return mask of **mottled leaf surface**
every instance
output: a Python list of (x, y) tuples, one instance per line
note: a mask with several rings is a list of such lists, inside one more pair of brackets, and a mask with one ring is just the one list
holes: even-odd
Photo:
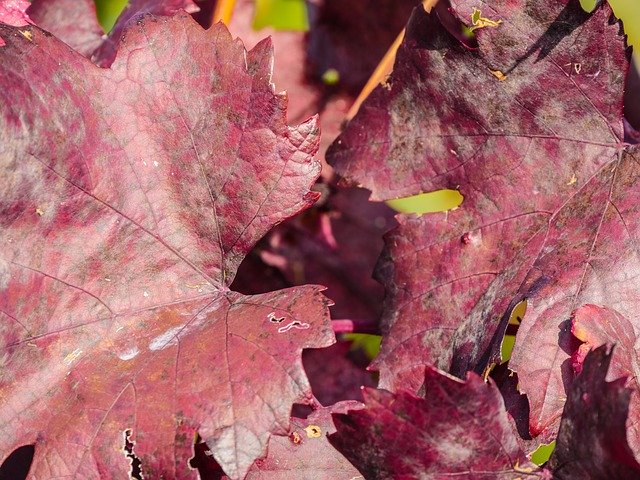
[(474, 6), (499, 26), (476, 29), (478, 50), (467, 49), (446, 32), (436, 16), (415, 10), (389, 82), (374, 92), (328, 154), (340, 174), (372, 190), (374, 199), (387, 199), (443, 188), (458, 189), (465, 198), (461, 208), (441, 215), (400, 218), (401, 227), (390, 236), (377, 274), (390, 292), (383, 319), (388, 331), (377, 363), (383, 388), (420, 388), (420, 363), (431, 362), (461, 377), (468, 370), (482, 371), (496, 358), (511, 308), (525, 297), (529, 306), (519, 332), (511, 363), (531, 404), (531, 431), (535, 436), (548, 428), (555, 429), (563, 407), (565, 384), (573, 379), (569, 359), (573, 347), (568, 323), (572, 310), (587, 302), (603, 303), (625, 312), (637, 311), (635, 243), (638, 151), (623, 144), (622, 97), (628, 61), (619, 25), (610, 22), (611, 10), (605, 5), (587, 15), (576, 1), (537, 2), (497, 0), (489, 2), (451, 2), (459, 17), (470, 24)]
[(638, 326), (636, 322), (622, 315), (617, 311), (593, 305), (584, 305), (576, 310), (572, 319), (572, 332), (580, 341), (584, 342), (575, 353), (573, 357), (573, 367), (577, 374), (586, 368), (583, 364), (589, 351), (606, 344), (614, 344), (615, 348), (607, 360), (608, 369), (607, 380), (627, 379), (626, 386), (633, 391), (628, 408), (629, 412), (629, 417), (627, 421), (627, 437), (632, 450), (640, 455), (640, 399), (638, 395), (640, 388), (638, 384)]
[(333, 342), (326, 302), (318, 287), (305, 287), (250, 297), (231, 292), (228, 287), (242, 258), (272, 226), (311, 205), (318, 196), (309, 190), (319, 173), (320, 165), (312, 159), (318, 144), (315, 120), (290, 128), (285, 121), (286, 96), (274, 94), (270, 82), (271, 46), (265, 41), (247, 53), (220, 24), (205, 32), (185, 13), (169, 18), (147, 17), (127, 31), (111, 69), (100, 69), (49, 34), (31, 26), (26, 36), (13, 27), (0, 26), (0, 35), (8, 41), (0, 50), (0, 349), (0, 457), (5, 458), (19, 445), (36, 444), (33, 478), (124, 478), (130, 466), (123, 450), (127, 430), (146, 478), (196, 478), (189, 466), (195, 432), (199, 432), (228, 476), (239, 479), (265, 451), (271, 433), (287, 433), (292, 403), (307, 403), (312, 395), (300, 360), (302, 348), (327, 346)]
[(86, 57), (90, 57), (93, 53), (104, 41), (104, 32), (98, 21), (96, 14), (96, 8), (94, 0), (33, 0), (27, 11), (34, 23), (43, 29), (48, 31)]
[(501, 395), (493, 383), (485, 383), (481, 377), (470, 373), (464, 382), (428, 366), (425, 375), (425, 398), (417, 397), (408, 391), (399, 391), (395, 394), (382, 390), (364, 389), (366, 408), (334, 416), (337, 433), (329, 436), (330, 440), (360, 471), (368, 479), (417, 478), (447, 478), (455, 476), (478, 479), (509, 479), (533, 477), (534, 469), (521, 451), (508, 422)]
[[(640, 477), (640, 467), (627, 443), (625, 423), (627, 419), (631, 391), (624, 386), (625, 378), (606, 383), (605, 377), (611, 375), (613, 367), (609, 369), (613, 356), (619, 355), (617, 351), (607, 353), (606, 345), (597, 348), (586, 355), (581, 373), (572, 384), (569, 389), (555, 449), (549, 461), (549, 466), (554, 472), (554, 478), (561, 480), (582, 480), (601, 479), (622, 480)], [(585, 310), (580, 315), (590, 315)]]
[[(256, 461), (247, 475), (246, 480), (287, 480), (291, 479), (312, 480), (364, 480), (356, 468), (329, 443), (326, 436), (335, 432), (332, 415), (362, 408), (362, 404), (354, 401), (344, 401), (327, 408), (320, 408), (314, 411), (305, 419), (292, 417), (289, 433), (285, 436), (272, 436), (269, 444), (268, 455), (263, 459)], [(221, 471), (208, 452), (204, 449), (203, 454), (199, 454), (196, 463), (202, 480), (221, 480), (228, 479)]]
[[(17, 26), (25, 26), (32, 22), (26, 11), (29, 6), (29, 0), (0, 0), (0, 22), (8, 25)], [(5, 45), (5, 41), (0, 36), (0, 47)]]
[(38, 26), (50, 32), (76, 50), (100, 66), (107, 67), (112, 63), (115, 57), (118, 44), (121, 40), (125, 29), (129, 24), (145, 15), (171, 16), (183, 10), (189, 13), (199, 12), (199, 7), (191, 0), (130, 0), (109, 33), (105, 35), (97, 19), (94, 0), (34, 0), (27, 12)]

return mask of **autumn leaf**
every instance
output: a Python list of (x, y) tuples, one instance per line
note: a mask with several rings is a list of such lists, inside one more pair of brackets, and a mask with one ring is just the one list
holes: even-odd
[(627, 379), (626, 385), (635, 392), (628, 401), (629, 419), (626, 426), (626, 434), (631, 448), (640, 458), (640, 401), (638, 397), (639, 389), (637, 382), (637, 374), (634, 366), (638, 357), (638, 350), (636, 346), (637, 328), (634, 321), (630, 320), (616, 311), (594, 305), (584, 305), (577, 309), (572, 317), (571, 328), (572, 332), (582, 343), (571, 359), (575, 373), (583, 372), (585, 359), (590, 351), (606, 344), (614, 344), (615, 348), (607, 361), (609, 365), (607, 380)]
[(181, 11), (192, 13), (199, 12), (199, 7), (191, 0), (130, 0), (109, 33), (105, 35), (97, 20), (95, 4), (93, 0), (34, 0), (27, 11), (37, 25), (42, 28), (51, 32), (74, 49), (102, 67), (108, 67), (114, 60), (119, 43), (127, 26), (144, 15), (171, 16)]
[(146, 478), (197, 478), (189, 464), (196, 432), (204, 439), (228, 476), (241, 479), (256, 459), (264, 455), (271, 434), (287, 434), (292, 403), (314, 403), (300, 357), (303, 348), (329, 346), (334, 340), (321, 287), (304, 287), (247, 297), (228, 290), (242, 257), (274, 225), (310, 206), (318, 196), (309, 190), (319, 173), (319, 164), (311, 159), (319, 143), (314, 119), (295, 127), (286, 126), (286, 96), (274, 94), (270, 81), (271, 47), (267, 40), (248, 52), (220, 24), (205, 32), (186, 13), (170, 17), (145, 17), (127, 30), (111, 68), (100, 69), (39, 28), (0, 26), (0, 35), (8, 43), (0, 49), (0, 271), (0, 363), (3, 373), (0, 383), (0, 455), (4, 458), (20, 445), (35, 444), (35, 455), (30, 475), (36, 478), (124, 478), (131, 468), (123, 450), (126, 436)]
[(354, 464), (367, 479), (414, 478), (441, 478), (456, 476), (478, 479), (509, 479), (533, 477), (537, 468), (526, 459), (509, 424), (500, 393), (493, 383), (487, 383), (471, 372), (464, 382), (428, 366), (424, 380), (425, 398), (417, 397), (410, 392), (402, 390), (394, 394), (383, 390), (364, 389), (366, 408), (334, 416), (337, 432), (329, 437), (330, 441)]
[(89, 58), (104, 41), (104, 32), (97, 20), (95, 2), (91, 0), (33, 0), (27, 11), (36, 25), (43, 29), (48, 31), (83, 55)]
[(627, 378), (622, 378), (613, 382), (605, 382), (605, 377), (615, 373), (609, 368), (615, 352), (607, 352), (607, 346), (603, 345), (586, 354), (581, 372), (569, 389), (555, 449), (549, 461), (549, 468), (554, 471), (554, 477), (560, 480), (621, 479), (639, 478), (640, 474), (640, 467), (627, 443), (627, 431), (626, 426), (631, 390), (623, 386)]
[[(357, 470), (327, 441), (327, 435), (335, 432), (332, 415), (362, 408), (362, 404), (354, 401), (338, 402), (330, 407), (316, 409), (305, 419), (292, 417), (290, 430), (288, 436), (272, 436), (269, 445), (268, 455), (263, 459), (258, 460), (247, 474), (246, 480), (288, 480), (293, 478), (327, 480), (364, 480)], [(196, 463), (202, 480), (224, 480), (229, 478), (221, 474), (218, 467), (204, 449), (204, 454), (198, 456)]]
[[(374, 367), (380, 370), (382, 388), (419, 390), (421, 364), (432, 363), (461, 377), (469, 370), (481, 373), (499, 360), (499, 348), (512, 307), (527, 298), (527, 312), (519, 331), (510, 365), (519, 375), (519, 389), (528, 396), (531, 408), (530, 430), (533, 435), (557, 431), (567, 385), (574, 377), (568, 365), (573, 345), (568, 322), (575, 307), (590, 302), (621, 308), (625, 316), (638, 311), (637, 284), (627, 272), (636, 270), (635, 254), (638, 150), (623, 142), (622, 100), (628, 57), (618, 24), (612, 22), (610, 8), (603, 4), (591, 14), (584, 12), (577, 1), (531, 2), (495, 1), (482, 8), (482, 16), (500, 23), (495, 27), (476, 29), (477, 50), (466, 48), (444, 29), (436, 16), (415, 10), (388, 86), (377, 88), (330, 150), (327, 157), (341, 175), (372, 190), (372, 198), (382, 200), (440, 189), (458, 189), (465, 199), (460, 209), (436, 216), (400, 217), (401, 227), (389, 236), (377, 275), (389, 291), (383, 319), (388, 333)], [(460, 19), (471, 19), (474, 6), (462, 1), (451, 4)], [(503, 72), (505, 80), (500, 82), (491, 71)]]

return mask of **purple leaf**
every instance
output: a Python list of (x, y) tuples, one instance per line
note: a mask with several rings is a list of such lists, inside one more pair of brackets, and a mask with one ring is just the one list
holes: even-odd
[[(475, 30), (478, 50), (469, 50), (446, 31), (435, 16), (415, 10), (388, 84), (377, 89), (327, 154), (338, 173), (372, 190), (374, 199), (389, 199), (443, 188), (458, 189), (465, 199), (460, 209), (439, 215), (400, 218), (401, 227), (390, 235), (377, 273), (389, 292), (383, 320), (389, 332), (376, 363), (383, 388), (417, 390), (421, 383), (419, 364), (431, 362), (461, 377), (469, 370), (481, 372), (498, 360), (499, 348), (511, 309), (525, 297), (529, 307), (517, 337), (510, 368), (518, 372), (521, 392), (527, 393), (531, 407), (531, 434), (556, 432), (564, 401), (565, 387), (573, 379), (569, 358), (574, 347), (567, 323), (576, 306), (589, 302), (624, 306), (625, 314), (640, 310), (634, 293), (637, 287), (626, 273), (636, 268), (635, 254), (638, 152), (623, 142), (622, 97), (629, 56), (617, 24), (611, 22), (611, 10), (603, 4), (592, 15), (584, 12), (577, 1), (531, 2), (498, 0), (483, 5), (479, 16), (494, 23)], [(470, 24), (474, 13), (471, 2), (451, 2), (458, 16)]]
[(265, 454), (271, 433), (286, 434), (292, 404), (312, 402), (312, 393), (302, 367), (301, 349), (327, 346), (334, 342), (325, 299), (319, 287), (304, 287), (250, 297), (231, 292), (228, 288), (244, 255), (274, 225), (310, 206), (318, 196), (309, 190), (321, 168), (312, 158), (319, 143), (314, 119), (295, 127), (286, 126), (286, 96), (274, 94), (270, 81), (271, 47), (267, 40), (247, 53), (220, 24), (205, 32), (185, 13), (170, 17), (146, 17), (127, 31), (111, 69), (100, 69), (43, 30), (30, 26), (26, 36), (13, 27), (0, 26), (0, 35), (8, 41), (0, 51), (0, 142), (0, 356), (3, 372), (0, 382), (0, 458), (24, 444), (36, 444), (32, 477), (125, 478), (130, 467), (123, 450), (126, 436), (146, 478), (196, 478), (188, 464), (196, 431), (202, 436), (229, 477), (242, 478), (256, 459)]
[(425, 381), (425, 398), (420, 398), (407, 391), (400, 391), (394, 394), (381, 390), (364, 389), (366, 408), (333, 417), (338, 432), (329, 437), (330, 441), (354, 464), (367, 479), (410, 478), (430, 477), (441, 478), (456, 476), (478, 479), (514, 479), (537, 470), (523, 454), (509, 425), (500, 393), (492, 382), (487, 383), (471, 372), (464, 382), (427, 366)]
[(35, 24), (53, 34), (61, 40), (86, 57), (90, 57), (95, 50), (104, 42), (104, 32), (97, 19), (94, 0), (32, 0), (28, 12)]
[(640, 465), (635, 459), (627, 443), (626, 430), (627, 415), (631, 391), (624, 387), (625, 378), (612, 382), (604, 382), (613, 355), (617, 355), (616, 351), (607, 353), (605, 345), (587, 353), (582, 370), (569, 389), (555, 449), (549, 461), (549, 466), (558, 480), (627, 479), (640, 477)]

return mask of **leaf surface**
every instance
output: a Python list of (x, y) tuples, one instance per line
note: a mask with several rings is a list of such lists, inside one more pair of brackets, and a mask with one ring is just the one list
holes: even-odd
[[(362, 408), (362, 404), (354, 401), (343, 401), (326, 408), (318, 408), (305, 419), (292, 417), (290, 430), (287, 436), (272, 436), (269, 445), (268, 455), (254, 464), (246, 477), (247, 480), (288, 480), (293, 478), (325, 480), (364, 480), (357, 470), (327, 441), (327, 435), (336, 432), (332, 417), (332, 413), (341, 413)], [(203, 454), (198, 456), (197, 464), (201, 480), (223, 480), (228, 479), (220, 470), (215, 461), (207, 454), (206, 445)]]
[(425, 398), (417, 397), (408, 391), (400, 391), (394, 394), (383, 390), (364, 389), (366, 408), (333, 416), (337, 432), (328, 438), (360, 471), (368, 479), (413, 478), (442, 478), (456, 476), (478, 479), (505, 479), (526, 478), (537, 469), (530, 464), (520, 449), (509, 424), (500, 393), (493, 383), (486, 383), (477, 375), (470, 373), (466, 381), (461, 381), (431, 367), (427, 367), (425, 378)]
[[(582, 370), (569, 389), (555, 449), (549, 461), (549, 465), (558, 480), (623, 479), (638, 478), (640, 474), (640, 466), (634, 457), (627, 442), (626, 426), (631, 390), (624, 386), (625, 378), (606, 383), (605, 377), (615, 373), (609, 366), (617, 354), (617, 351), (607, 353), (605, 345), (590, 351), (586, 356)], [(584, 311), (578, 315), (587, 314), (591, 318), (598, 319), (598, 312), (593, 316)], [(586, 308), (593, 313), (593, 305)]]
[(614, 344), (615, 348), (607, 359), (608, 369), (607, 380), (627, 379), (626, 386), (633, 390), (628, 408), (629, 412), (629, 417), (626, 424), (626, 433), (631, 449), (640, 455), (640, 406), (637, 364), (638, 364), (638, 349), (637, 344), (638, 332), (638, 324), (614, 310), (593, 305), (584, 305), (575, 311), (572, 320), (572, 332), (579, 340), (583, 342), (573, 356), (573, 367), (577, 374), (586, 368), (585, 359), (590, 351), (606, 344)]
[(96, 8), (94, 0), (33, 0), (28, 9), (28, 13), (36, 25), (48, 31), (86, 57), (90, 58), (93, 53), (104, 41), (103, 37), (104, 32), (97, 19)]
[[(26, 12), (29, 6), (29, 0), (0, 0), (0, 22), (9, 25), (20, 27), (33, 23)], [(1, 36), (0, 39), (0, 47), (4, 46), (5, 42)]]
[(25, 444), (37, 444), (31, 475), (35, 478), (123, 478), (130, 465), (123, 451), (127, 430), (146, 478), (196, 478), (189, 466), (196, 431), (209, 444), (217, 461), (231, 478), (241, 478), (265, 451), (271, 433), (287, 433), (291, 404), (309, 402), (312, 394), (300, 360), (302, 348), (327, 346), (335, 341), (328, 318), (327, 304), (318, 287), (304, 287), (250, 297), (231, 292), (228, 287), (244, 255), (275, 224), (310, 206), (318, 196), (309, 190), (321, 168), (313, 159), (318, 143), (315, 119), (294, 127), (286, 126), (286, 96), (274, 94), (270, 82), (271, 47), (267, 40), (247, 53), (220, 24), (205, 32), (188, 15), (180, 14), (170, 18), (146, 17), (127, 31), (111, 69), (100, 69), (45, 32), (30, 26), (26, 37), (9, 26), (0, 26), (0, 35), (8, 41), (0, 50), (0, 299), (1, 382), (0, 393), (0, 457)]
[(128, 24), (145, 15), (171, 16), (183, 10), (189, 13), (199, 12), (199, 7), (191, 0), (130, 0), (109, 33), (105, 35), (97, 19), (95, 4), (93, 0), (34, 0), (27, 11), (38, 26), (52, 33), (71, 47), (97, 64), (107, 68), (115, 58), (117, 47)]
[[(637, 269), (635, 253), (638, 151), (623, 142), (622, 99), (628, 59), (618, 25), (610, 21), (611, 10), (603, 4), (592, 15), (584, 12), (577, 1), (532, 2), (497, 0), (481, 4), (482, 16), (498, 24), (475, 30), (479, 48), (471, 51), (450, 35), (435, 16), (416, 9), (387, 87), (378, 87), (328, 153), (329, 160), (340, 174), (372, 190), (374, 199), (387, 199), (440, 189), (458, 189), (465, 199), (460, 209), (441, 215), (400, 218), (401, 227), (389, 236), (377, 274), (389, 293), (383, 318), (388, 333), (375, 366), (381, 373), (381, 387), (420, 389), (422, 364), (431, 362), (461, 377), (470, 369), (480, 373), (496, 360), (511, 308), (526, 297), (528, 310), (520, 329), (510, 366), (519, 373), (521, 391), (528, 395), (531, 406), (531, 434), (557, 429), (567, 385), (572, 379), (569, 356), (574, 347), (567, 323), (574, 308), (590, 301), (637, 312), (634, 280), (626, 273)], [(451, 2), (458, 16), (469, 23), (474, 12), (472, 2)]]

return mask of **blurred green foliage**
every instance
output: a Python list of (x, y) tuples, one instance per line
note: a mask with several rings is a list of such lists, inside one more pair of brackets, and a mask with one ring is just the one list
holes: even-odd
[(254, 30), (260, 30), (266, 27), (272, 27), (277, 30), (300, 31), (307, 31), (309, 27), (307, 8), (305, 0), (255, 0), (256, 7), (252, 26)]
[(425, 213), (440, 212), (456, 208), (462, 204), (463, 200), (463, 196), (456, 190), (449, 190), (443, 189), (402, 198), (390, 200), (386, 202), (390, 207), (399, 212), (404, 213), (424, 214)]
[[(277, 30), (302, 31), (307, 31), (309, 27), (307, 7), (305, 0), (255, 0), (256, 6), (252, 27), (257, 31), (269, 26)], [(128, 2), (127, 0), (95, 0), (97, 10), (98, 20), (106, 32), (110, 31), (119, 15)]]
[(544, 444), (540, 446), (532, 453), (531, 457), (531, 461), (535, 464), (540, 466), (548, 461), (552, 453), (555, 448), (556, 442), (554, 441), (549, 444)]
[(382, 337), (378, 335), (349, 333), (341, 336), (342, 340), (351, 341), (353, 349), (362, 349), (369, 360), (373, 360), (378, 354), (380, 350), (380, 345)]
[(98, 19), (105, 32), (109, 32), (112, 28), (117, 18), (128, 2), (127, 0), (95, 0)]

